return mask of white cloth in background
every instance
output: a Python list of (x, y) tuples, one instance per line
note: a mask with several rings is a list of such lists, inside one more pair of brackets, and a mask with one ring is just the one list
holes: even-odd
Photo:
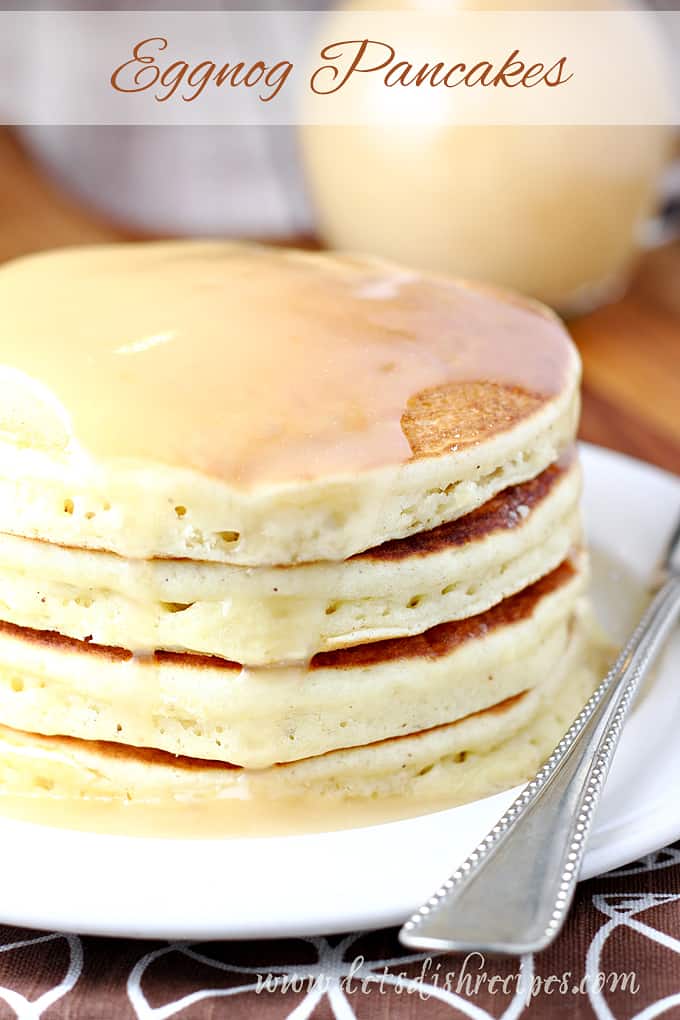
[(56, 127), (21, 128), (21, 136), (36, 159), (43, 164), (60, 184), (95, 208), (132, 227), (156, 233), (223, 234), (268, 238), (305, 234), (313, 230), (313, 217), (305, 192), (297, 151), (294, 127)]
[[(35, 159), (66, 189), (99, 210), (132, 227), (157, 233), (228, 234), (272, 239), (309, 233), (313, 230), (313, 217), (305, 190), (293, 127), (41, 127), (20, 128), (21, 137)], [(326, 0), (149, 0), (140, 5), (129, 0), (83, 0), (75, 5), (69, 0), (28, 0), (21, 7), (26, 10), (153, 10), (261, 10), (324, 9), (330, 5)], [(0, 39), (4, 79), (9, 73), (20, 88), (31, 88), (31, 63), (36, 54), (6, 53)], [(0, 0), (0, 10), (17, 9), (15, 1)], [(285, 19), (273, 27), (280, 33), (286, 33)]]

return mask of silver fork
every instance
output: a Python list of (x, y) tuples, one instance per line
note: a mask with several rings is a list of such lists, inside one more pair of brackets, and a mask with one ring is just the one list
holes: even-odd
[(460, 867), (402, 927), (399, 940), (409, 948), (465, 952), (475, 950), (513, 954), (542, 950), (554, 940), (564, 923), (573, 897), (592, 817), (617, 746), (629, 708), (656, 655), (680, 615), (680, 522), (679, 518), (655, 581), (656, 595), (617, 660), (543, 767)]

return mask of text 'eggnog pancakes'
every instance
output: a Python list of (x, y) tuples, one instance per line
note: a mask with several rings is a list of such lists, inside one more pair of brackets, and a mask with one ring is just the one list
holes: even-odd
[(415, 813), (483, 797), (529, 779), (587, 700), (607, 655), (591, 623), (586, 597), (587, 563), (579, 516), (580, 473), (573, 445), (578, 416), (579, 359), (561, 323), (544, 307), (485, 287), (412, 272), (374, 259), (215, 242), (170, 242), (67, 250), (22, 259), (0, 268), (0, 809), (58, 823), (134, 831), (139, 817), (152, 832), (191, 835), (331, 828)]

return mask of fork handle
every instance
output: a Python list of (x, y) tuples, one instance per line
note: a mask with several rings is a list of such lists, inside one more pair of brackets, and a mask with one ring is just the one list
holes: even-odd
[(680, 614), (680, 577), (671, 577), (655, 596), (625, 648), (543, 767), (460, 867), (401, 929), (400, 940), (410, 948), (452, 951), (482, 951), (517, 954), (544, 949), (556, 937), (566, 917), (574, 892), (592, 818), (631, 704), (655, 656)]

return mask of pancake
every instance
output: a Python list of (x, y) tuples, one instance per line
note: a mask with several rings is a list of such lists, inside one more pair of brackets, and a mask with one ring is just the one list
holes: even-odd
[(250, 798), (262, 804), (297, 800), (317, 804), (396, 797), (471, 800), (523, 779), (550, 749), (591, 689), (599, 647), (592, 637), (585, 595), (587, 565), (578, 510), (580, 475), (573, 448), (578, 412), (579, 358), (555, 315), (531, 301), (482, 286), (409, 271), (375, 259), (204, 241), (73, 249), (19, 260), (0, 269), (0, 793), (158, 803)]
[(213, 759), (257, 769), (450, 723), (534, 688), (559, 667), (569, 642), (570, 622), (585, 588), (587, 561), (582, 554), (567, 561), (539, 581), (477, 616), (442, 624), (416, 636), (388, 640), (320, 653), (307, 664), (253, 668), (213, 657), (162, 652), (138, 659), (125, 649), (92, 645), (53, 633), (0, 624), (0, 723), (17, 729), (146, 747), (203, 759)]
[(534, 479), (506, 489), (472, 513), (427, 532), (387, 543), (342, 562), (320, 562), (289, 567), (244, 567), (188, 561), (129, 561), (110, 553), (65, 548), (29, 539), (0, 535), (0, 619), (21, 626), (52, 631), (98, 644), (124, 646), (140, 654), (162, 649), (210, 654), (254, 665), (305, 660), (320, 651), (420, 633), (441, 623), (479, 614), (553, 570), (580, 541), (580, 472), (573, 453), (561, 463), (552, 465)]
[(281, 564), (340, 559), (466, 515), (503, 489), (539, 475), (574, 440), (578, 411), (579, 358), (565, 330), (553, 314), (533, 302), (447, 278), (412, 273), (379, 260), (205, 241), (130, 245), (65, 250), (21, 259), (0, 268), (0, 531), (72, 546), (108, 550), (129, 558), (178, 557), (242, 565)]
[(332, 803), (395, 798), (416, 803), (423, 810), (443, 797), (451, 805), (486, 796), (529, 779), (559, 740), (590, 695), (604, 669), (610, 652), (592, 630), (588, 614), (576, 613), (567, 652), (535, 688), (454, 723), (357, 748), (341, 749), (305, 760), (263, 769), (242, 769), (220, 763), (173, 757), (158, 751), (138, 750), (117, 744), (35, 735), (0, 726), (0, 789), (10, 795), (147, 803), (215, 804), (224, 801), (225, 812), (232, 798), (249, 799), (255, 807), (280, 800), (322, 806)]

